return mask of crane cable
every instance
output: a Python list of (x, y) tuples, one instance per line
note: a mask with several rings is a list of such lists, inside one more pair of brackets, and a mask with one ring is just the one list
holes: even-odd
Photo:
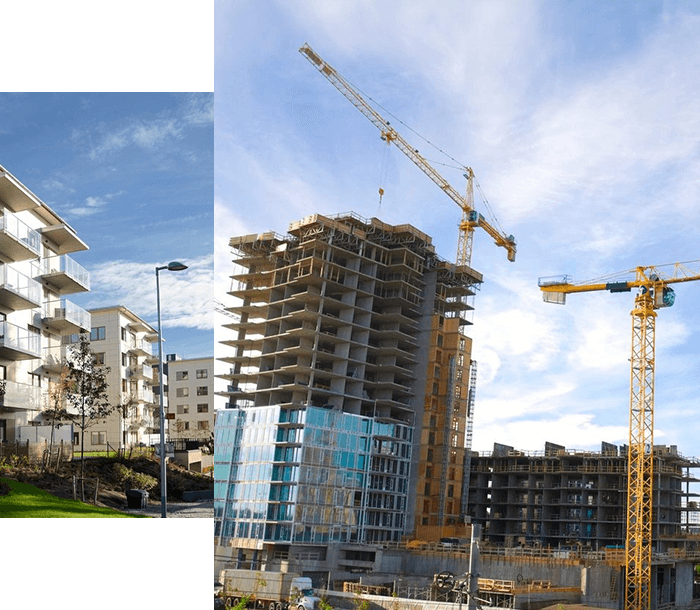
[[(468, 167), (459, 161), (416, 131), (389, 110), (379, 103), (350, 81), (346, 79), (349, 84), (377, 107), (381, 109), (393, 118), (427, 144), (456, 164), (455, 166), (435, 161), (429, 160), (430, 162), (462, 171), (466, 171)], [(474, 181), (490, 220), (503, 234), (504, 232), (478, 181), (474, 177)], [(380, 178), (379, 197), (379, 211), (381, 211), (381, 204), (384, 191), (383, 187), (386, 177), (386, 166), (385, 166), (387, 155), (385, 151), (382, 163), (382, 174)]]

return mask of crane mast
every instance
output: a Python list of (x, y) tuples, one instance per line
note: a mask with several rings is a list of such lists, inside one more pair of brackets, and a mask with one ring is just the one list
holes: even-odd
[(479, 213), (474, 209), (473, 192), (473, 183), (474, 175), (471, 168), (466, 168), (467, 192), (465, 197), (455, 190), (427, 161), (416, 149), (412, 146), (362, 97), (358, 91), (306, 44), (298, 49), (320, 73), (328, 80), (367, 118), (379, 129), (382, 139), (389, 144), (393, 143), (457, 204), (462, 210), (462, 215), (458, 245), (457, 265), (470, 267), (474, 228), (481, 227), (492, 237), (497, 245), (506, 249), (508, 261), (514, 262), (516, 253), (515, 238), (511, 235), (506, 235), (493, 226)]
[(653, 454), (655, 351), (655, 326), (657, 314), (655, 310), (673, 305), (675, 296), (668, 284), (700, 280), (700, 261), (690, 261), (671, 265), (642, 267), (623, 273), (627, 275), (634, 273), (634, 279), (627, 280), (614, 276), (603, 280), (572, 284), (567, 276), (561, 279), (541, 278), (539, 284), (545, 302), (565, 304), (567, 294), (603, 290), (614, 292), (628, 292), (635, 288), (639, 288), (632, 312), (632, 330), (629, 420), (629, 438), (627, 476), (627, 498), (625, 564), (625, 610), (647, 610), (651, 605)]

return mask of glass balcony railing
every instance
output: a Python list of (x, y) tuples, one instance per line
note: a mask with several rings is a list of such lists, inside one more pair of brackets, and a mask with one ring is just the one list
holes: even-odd
[(0, 302), (1, 303), (13, 309), (23, 309), (37, 306), (41, 303), (42, 297), (42, 289), (40, 283), (18, 271), (13, 267), (9, 265), (0, 265)]
[(41, 335), (26, 328), (23, 328), (3, 320), (0, 324), (0, 347), (14, 351), (30, 354), (37, 358), (41, 356)]
[(0, 406), (33, 410), (41, 409), (42, 403), (42, 398), (41, 387), (24, 384), (7, 380), (5, 383), (5, 392), (4, 396), (0, 396)]
[(7, 212), (0, 217), (0, 231), (11, 238), (20, 248), (15, 248), (8, 244), (4, 245), (4, 249), (9, 249), (6, 253), (11, 260), (26, 260), (35, 256), (39, 256), (41, 245), (41, 235), (22, 221), (14, 214)]
[(91, 316), (88, 311), (66, 299), (58, 299), (60, 300), (50, 301), (44, 305), (43, 316), (47, 323), (62, 328), (90, 329), (91, 325)]
[(42, 262), (40, 273), (43, 275), (48, 275), (63, 274), (81, 286), (85, 290), (90, 290), (90, 275), (88, 271), (68, 255), (58, 255), (46, 257)]

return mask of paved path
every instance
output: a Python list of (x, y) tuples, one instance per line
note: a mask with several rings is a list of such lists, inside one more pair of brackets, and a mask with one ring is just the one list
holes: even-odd
[[(201, 500), (192, 502), (168, 502), (167, 507), (167, 518), (214, 518), (214, 500)], [(148, 508), (142, 509), (123, 509), (125, 513), (146, 515), (156, 518), (161, 518), (161, 507), (160, 502), (149, 502)]]

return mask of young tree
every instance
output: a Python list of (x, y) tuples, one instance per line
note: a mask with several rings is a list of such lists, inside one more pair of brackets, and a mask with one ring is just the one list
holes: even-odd
[(48, 399), (49, 406), (43, 410), (44, 415), (50, 419), (51, 430), (51, 434), (49, 446), (49, 457), (48, 461), (50, 465), (51, 456), (53, 452), (54, 436), (54, 430), (60, 428), (70, 416), (65, 406), (64, 398), (66, 394), (68, 372), (67, 365), (64, 364), (58, 381), (49, 384)]
[(73, 351), (71, 357), (66, 359), (67, 374), (66, 379), (67, 390), (66, 395), (66, 400), (70, 417), (78, 428), (80, 432), (81, 444), (81, 479), (84, 479), (84, 448), (85, 432), (98, 421), (107, 417), (118, 407), (110, 404), (107, 392), (108, 388), (106, 377), (111, 368), (96, 364), (87, 334), (81, 333), (77, 347)]
[(138, 400), (134, 393), (130, 393), (129, 395), (124, 397), (121, 402), (117, 407), (119, 413), (122, 420), (122, 432), (121, 445), (120, 449), (124, 449), (124, 453), (126, 453), (126, 448), (128, 444), (128, 426), (133, 417), (138, 404)]

